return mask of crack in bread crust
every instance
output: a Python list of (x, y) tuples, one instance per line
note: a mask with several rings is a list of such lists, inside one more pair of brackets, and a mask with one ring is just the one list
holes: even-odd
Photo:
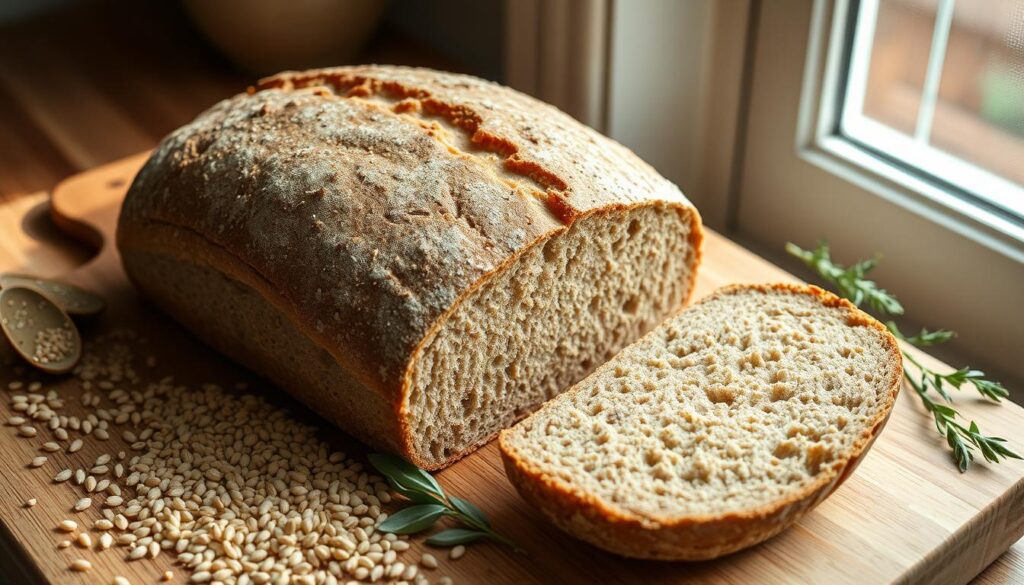
[(262, 80), (252, 92), (274, 88), (286, 91), (309, 88), (317, 90), (327, 88), (331, 92), (318, 95), (335, 95), (348, 98), (371, 98), (379, 96), (391, 99), (391, 110), (398, 114), (411, 113), (442, 118), (465, 133), (468, 143), (477, 149), (502, 156), (501, 165), (505, 170), (535, 183), (540, 189), (538, 195), (547, 204), (549, 211), (565, 225), (571, 224), (577, 213), (564, 201), (571, 194), (568, 184), (553, 172), (538, 163), (523, 159), (516, 142), (482, 129), (483, 117), (470, 107), (442, 100), (432, 96), (428, 89), (406, 85), (400, 82), (344, 72), (316, 72), (309, 74), (283, 74)]

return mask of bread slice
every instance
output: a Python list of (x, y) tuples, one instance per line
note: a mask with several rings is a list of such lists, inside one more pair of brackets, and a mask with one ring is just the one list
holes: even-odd
[(439, 469), (462, 457), (591, 371), (683, 306), (691, 292), (703, 235), (699, 214), (678, 189), (632, 153), (552, 107), (505, 87), (467, 76), (393, 66), (359, 66), (281, 74), (265, 80), (250, 92), (225, 100), (166, 138), (136, 177), (122, 207), (116, 241), (128, 276), (147, 296), (210, 345), (270, 379), (347, 432), (378, 449), (395, 452), (423, 468)]
[(520, 493), (560, 528), (603, 549), (630, 557), (671, 560), (711, 559), (764, 541), (790, 526), (830, 494), (851, 473), (885, 423), (894, 404), (902, 374), (902, 357), (895, 339), (881, 324), (843, 299), (814, 286), (774, 285), (726, 286), (636, 342), (570, 390), (500, 436), (500, 446), (507, 474)]

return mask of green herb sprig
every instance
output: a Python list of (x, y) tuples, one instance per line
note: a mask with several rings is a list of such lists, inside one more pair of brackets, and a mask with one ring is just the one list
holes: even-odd
[(392, 455), (377, 453), (368, 456), (370, 462), (385, 478), (393, 490), (408, 499), (413, 505), (403, 508), (380, 523), (377, 528), (382, 531), (398, 534), (414, 534), (427, 530), (443, 517), (451, 517), (467, 527), (445, 529), (430, 536), (426, 541), (429, 546), (448, 547), (470, 543), (485, 539), (506, 545), (520, 553), (525, 552), (511, 540), (495, 531), (481, 509), (471, 502), (456, 496), (446, 495), (443, 489), (432, 475), (400, 458)]
[[(963, 416), (950, 405), (953, 400), (948, 388), (959, 390), (963, 384), (970, 383), (983, 398), (998, 402), (1010, 395), (1008, 391), (1000, 382), (987, 379), (982, 371), (967, 367), (945, 374), (937, 372), (922, 364), (906, 350), (902, 350), (903, 355), (917, 372), (913, 373), (904, 367), (904, 379), (920, 398), (925, 407), (933, 417), (937, 430), (946, 440), (958, 468), (962, 472), (966, 472), (978, 449), (986, 460), (995, 463), (1007, 458), (1021, 459), (1020, 455), (1007, 448), (1005, 438), (983, 435), (976, 422), (970, 421), (966, 428), (956, 420)], [(822, 278), (836, 286), (838, 293), (860, 307), (865, 302), (878, 312), (887, 315), (903, 315), (903, 305), (891, 294), (866, 277), (878, 264), (879, 258), (859, 262), (848, 268), (832, 261), (828, 244), (820, 242), (815, 250), (805, 250), (792, 243), (786, 243), (786, 252), (796, 257)], [(900, 340), (919, 347), (931, 346), (947, 342), (956, 336), (954, 332), (946, 330), (929, 331), (925, 329), (913, 336), (904, 335), (893, 321), (888, 321), (887, 328)], [(931, 392), (937, 394), (945, 403), (932, 400)]]

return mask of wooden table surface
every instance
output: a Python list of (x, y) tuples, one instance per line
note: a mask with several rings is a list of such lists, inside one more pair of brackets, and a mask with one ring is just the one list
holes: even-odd
[[(72, 7), (34, 20), (0, 29), (0, 176), (0, 270), (26, 271), (47, 275), (61, 274), (84, 262), (90, 253), (55, 229), (49, 221), (45, 191), (66, 176), (153, 146), (161, 137), (218, 100), (239, 91), (252, 81), (252, 76), (236, 71), (212, 50), (189, 25), (176, 6), (169, 3), (127, 3), (101, 2)], [(443, 60), (403, 40), (386, 37), (372, 47), (365, 60), (445, 66)], [(974, 580), (978, 584), (1024, 583), (1024, 541), (1019, 542)], [(156, 19), (161, 27), (147, 26)]]

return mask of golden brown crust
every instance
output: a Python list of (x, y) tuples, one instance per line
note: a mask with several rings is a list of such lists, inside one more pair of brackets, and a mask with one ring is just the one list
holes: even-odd
[(529, 249), (564, 231), (577, 218), (644, 205), (667, 205), (691, 216), (693, 243), (700, 245), (700, 217), (678, 189), (627, 150), (553, 108), (510, 89), (470, 77), (400, 67), (368, 66), (283, 74), (263, 81), (259, 88), (222, 102), (164, 140), (138, 175), (126, 199), (117, 230), (119, 247), (148, 247), (185, 258), (192, 257), (170, 233), (191, 233), (216, 250), (210, 265), (228, 274), (239, 275), (335, 358), (359, 383), (395, 404), (395, 420), (386, 425), (401, 435), (375, 442), (397, 444), (399, 452), (419, 464), (426, 464), (413, 453), (404, 411), (411, 372), (423, 343), (465, 297)]
[(823, 500), (848, 478), (878, 436), (888, 419), (898, 394), (902, 377), (902, 354), (894, 337), (883, 325), (847, 301), (815, 285), (777, 284), (732, 285), (721, 288), (703, 300), (747, 290), (766, 292), (779, 291), (810, 295), (826, 306), (848, 311), (848, 325), (872, 327), (882, 333), (890, 361), (892, 375), (886, 400), (875, 419), (857, 439), (841, 462), (820, 475), (816, 481), (789, 497), (758, 508), (718, 515), (695, 515), (671, 517), (642, 516), (618, 507), (547, 474), (518, 454), (507, 438), (511, 430), (499, 434), (499, 445), (507, 475), (524, 499), (539, 509), (556, 525), (577, 537), (604, 549), (629, 557), (668, 560), (705, 560), (732, 553), (769, 539), (794, 523)]

